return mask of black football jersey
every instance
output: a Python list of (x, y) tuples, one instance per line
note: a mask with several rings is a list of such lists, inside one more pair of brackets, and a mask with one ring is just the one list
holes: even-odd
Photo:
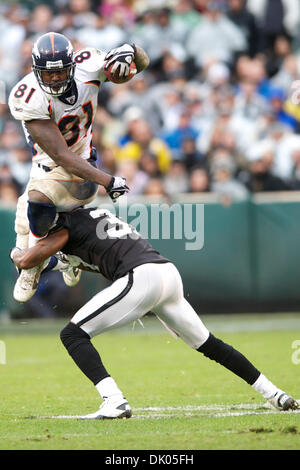
[(68, 241), (61, 251), (68, 255), (76, 256), (84, 266), (100, 273), (106, 278), (113, 281), (123, 276), (133, 268), (146, 263), (165, 263), (170, 261), (160, 255), (150, 244), (147, 240), (143, 239), (134, 227), (123, 221), (106, 209), (89, 208), (85, 209), (80, 208), (71, 212), (60, 213), (57, 223), (52, 232), (57, 231), (63, 228), (67, 229), (69, 233), (69, 237)]

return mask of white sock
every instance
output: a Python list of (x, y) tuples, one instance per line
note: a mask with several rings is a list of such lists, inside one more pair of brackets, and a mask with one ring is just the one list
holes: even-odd
[(106, 377), (97, 384), (96, 383), (96, 388), (100, 394), (103, 399), (109, 397), (119, 395), (123, 396), (122, 392), (121, 392), (116, 383), (112, 377)]
[(38, 242), (40, 240), (41, 240), (46, 237), (46, 235), (41, 237), (36, 236), (30, 231), (29, 233), (28, 246), (31, 247), (35, 246)]
[(21, 249), (27, 249), (28, 247), (28, 241), (29, 237), (28, 233), (26, 234), (17, 234), (16, 241), (16, 246)]
[(273, 397), (279, 390), (279, 389), (262, 374), (260, 374), (260, 375), (256, 381), (252, 386), (257, 392), (261, 394), (264, 398), (269, 399)]

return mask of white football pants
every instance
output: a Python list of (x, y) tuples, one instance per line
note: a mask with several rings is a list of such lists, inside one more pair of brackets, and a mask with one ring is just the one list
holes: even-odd
[(192, 348), (197, 349), (208, 339), (209, 332), (202, 322), (193, 308), (184, 297), (181, 277), (175, 266), (171, 263), (148, 263), (134, 268), (132, 272), (117, 280), (113, 284), (97, 294), (80, 309), (73, 317), (71, 321), (79, 326), (91, 337), (121, 326), (139, 319), (150, 311), (155, 314), (174, 333)]

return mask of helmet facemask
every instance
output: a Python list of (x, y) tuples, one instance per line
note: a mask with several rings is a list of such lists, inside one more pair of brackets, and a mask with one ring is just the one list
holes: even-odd
[[(62, 95), (68, 91), (71, 87), (74, 79), (75, 69), (76, 65), (75, 62), (71, 62), (70, 64), (66, 65), (61, 64), (61, 66), (56, 63), (50, 62), (49, 66), (40, 66), (33, 64), (32, 69), (40, 86), (44, 92), (53, 96), (57, 97)], [(61, 81), (54, 81), (46, 82), (43, 77), (43, 72), (57, 72), (66, 71), (67, 75), (65, 79)]]

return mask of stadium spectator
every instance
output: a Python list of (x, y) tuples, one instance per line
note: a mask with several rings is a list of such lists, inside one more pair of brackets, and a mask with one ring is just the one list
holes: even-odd
[(19, 194), (17, 182), (15, 180), (12, 174), (8, 165), (4, 164), (4, 165), (0, 166), (0, 203), (14, 207), (17, 206), (16, 205)]
[(163, 175), (161, 174), (159, 166), (157, 156), (153, 154), (147, 149), (143, 151), (139, 160), (139, 166), (147, 175), (151, 177), (159, 178)]
[(10, 157), (9, 164), (11, 173), (18, 186), (19, 190), (19, 194), (23, 193), (28, 182), (32, 165), (31, 158), (31, 153), (26, 145), (23, 144), (18, 147), (13, 148), (10, 152)]
[(274, 88), (274, 89), (270, 91), (269, 96), (270, 110), (274, 115), (276, 121), (285, 125), (290, 126), (296, 133), (299, 127), (299, 121), (289, 111), (287, 106), (286, 108), (286, 100), (287, 98), (285, 94), (282, 89), (278, 88)]
[(18, 80), (19, 74), (19, 66), (21, 58), (20, 53), (22, 43), (25, 39), (26, 35), (27, 12), (22, 9), (20, 5), (12, 5), (6, 3), (6, 8), (3, 15), (0, 15), (0, 80), (4, 82), (7, 88), (11, 89)]
[(255, 16), (250, 12), (246, 8), (246, 0), (228, 0), (228, 10), (227, 14), (228, 18), (240, 28), (246, 35), (247, 42), (247, 46), (246, 53), (251, 57), (255, 56), (255, 54), (259, 52), (260, 40), (260, 33)]
[[(220, 61), (230, 64), (234, 61), (235, 55), (247, 49), (247, 41), (244, 32), (238, 27), (224, 14), (222, 2), (212, 1), (207, 3), (207, 9), (203, 14), (203, 21), (191, 31), (186, 42), (187, 52), (194, 60), (197, 66), (201, 67), (209, 60), (213, 58)], [(209, 49), (207, 46), (209, 43)]]
[(284, 191), (292, 189), (291, 185), (278, 176), (272, 174), (272, 170), (274, 159), (274, 147), (271, 141), (265, 141), (252, 148), (248, 154), (249, 164), (249, 172), (242, 172), (239, 174), (240, 179), (251, 192), (280, 191)]
[(179, 158), (185, 166), (188, 174), (195, 165), (200, 165), (207, 166), (206, 156), (197, 150), (196, 144), (196, 140), (192, 137), (186, 137), (182, 140), (179, 154)]
[(200, 13), (196, 11), (193, 4), (194, 2), (190, 0), (178, 0), (174, 5), (173, 10), (171, 13), (171, 20), (172, 24), (177, 27), (178, 22), (184, 29), (186, 34), (192, 29), (200, 23), (202, 18)]
[(19, 146), (24, 145), (24, 138), (21, 130), (19, 126), (15, 121), (7, 120), (4, 124), (0, 138), (0, 143), (1, 153), (5, 154), (11, 150)]
[(126, 1), (120, 0), (105, 0), (98, 3), (97, 10), (101, 16), (102, 16), (106, 19), (115, 18), (119, 15), (123, 17), (125, 22), (123, 26), (129, 28), (133, 26), (136, 18), (134, 10), (131, 7), (130, 2)]
[(115, 22), (109, 21), (102, 16), (96, 16), (91, 18), (84, 24), (83, 24), (73, 33), (78, 42), (84, 45), (89, 43), (89, 46), (97, 48), (101, 50), (110, 50), (119, 46), (119, 45), (127, 42), (128, 35), (121, 25)]
[(53, 15), (53, 11), (49, 6), (44, 4), (40, 4), (35, 7), (32, 13), (31, 18), (29, 22), (27, 30), (27, 34), (30, 38), (30, 40), (34, 42), (37, 38), (43, 34), (47, 33), (52, 26)]
[(279, 71), (286, 57), (292, 54), (291, 45), (291, 39), (286, 35), (283, 34), (276, 37), (274, 41), (274, 46), (266, 58), (266, 67), (268, 75), (272, 77)]
[(162, 53), (161, 64), (160, 69), (156, 73), (156, 77), (158, 81), (167, 82), (171, 82), (178, 77), (183, 78), (188, 74), (188, 68), (186, 67), (187, 57), (185, 51), (177, 45), (170, 44), (169, 48)]
[(150, 178), (144, 190), (144, 195), (148, 196), (155, 197), (167, 196), (164, 187), (162, 180), (159, 178)]
[(17, 203), (18, 195), (18, 191), (16, 186), (13, 181), (9, 182), (1, 181), (1, 178), (0, 181), (0, 200), (1, 204), (15, 208), (15, 207)]
[(142, 194), (150, 178), (144, 171), (139, 169), (137, 162), (131, 159), (123, 159), (119, 161), (116, 167), (116, 174), (126, 178), (127, 183), (131, 189), (128, 195), (129, 199), (133, 195)]
[(206, 192), (210, 191), (210, 180), (209, 175), (206, 169), (202, 167), (197, 167), (197, 166), (191, 170), (189, 177), (189, 192), (193, 193), (197, 193)]
[(258, 21), (262, 38), (262, 48), (268, 52), (273, 47), (276, 37), (282, 34), (288, 34), (292, 37), (295, 37), (298, 33), (298, 29), (300, 17), (300, 6), (298, 0), (247, 0), (247, 9), (254, 14)]
[(186, 193), (188, 190), (188, 177), (185, 166), (183, 162), (179, 160), (173, 160), (170, 169), (163, 179), (164, 186), (166, 193), (171, 196), (175, 195), (179, 193)]
[(185, 111), (180, 115), (178, 125), (170, 132), (166, 133), (162, 136), (172, 152), (173, 158), (179, 158), (180, 152), (182, 148), (184, 141), (188, 139), (192, 140), (196, 140), (198, 136), (199, 132), (192, 126), (191, 121), (191, 117), (189, 113)]
[(157, 106), (153, 98), (151, 79), (146, 73), (141, 72), (127, 85), (129, 85), (126, 97), (123, 106), (125, 109), (123, 116), (123, 120), (128, 123), (137, 116), (146, 118), (151, 127), (157, 135), (160, 131), (161, 124)]
[[(165, 51), (169, 49), (170, 45), (174, 45), (183, 46), (185, 41), (186, 29), (181, 23), (172, 23), (170, 20), (170, 9), (165, 7), (153, 9), (151, 12), (147, 11), (139, 17), (136, 27), (133, 30), (131, 36), (131, 41), (140, 45), (147, 53), (150, 58), (150, 66), (153, 68), (157, 68), (162, 57)], [(149, 16), (150, 15), (151, 19), (149, 22)]]
[(290, 181), (292, 189), (296, 190), (300, 190), (300, 145), (299, 148), (294, 150), (292, 154), (293, 162), (294, 164), (292, 174), (291, 181)]
[(274, 123), (269, 129), (269, 137), (274, 147), (274, 163), (272, 169), (273, 173), (278, 176), (285, 181), (289, 181), (292, 175), (293, 167), (294, 162), (293, 161), (292, 154), (294, 150), (299, 148), (300, 144), (300, 136), (293, 133), (289, 127), (279, 123)]
[(106, 171), (112, 174), (116, 174), (116, 168), (115, 151), (114, 147), (106, 146), (102, 146), (101, 149), (101, 160), (102, 168)]
[(291, 86), (294, 81), (298, 80), (300, 71), (300, 61), (298, 56), (290, 54), (283, 59), (280, 67), (277, 73), (273, 76), (271, 80), (273, 85), (281, 89), (287, 95), (291, 93)]
[(170, 151), (166, 144), (160, 139), (153, 136), (152, 131), (146, 120), (142, 119), (137, 119), (132, 124), (130, 132), (130, 139), (117, 153), (117, 162), (126, 159), (132, 159), (138, 163), (145, 151), (150, 153), (156, 156), (160, 172), (164, 173), (168, 171), (171, 163), (171, 156)]
[(236, 93), (235, 108), (236, 112), (253, 121), (257, 119), (267, 110), (268, 104), (267, 99), (261, 95), (258, 91), (257, 87), (257, 83), (248, 78), (243, 80), (239, 84), (237, 94)]
[(236, 170), (236, 166), (233, 158), (228, 154), (222, 152), (222, 155), (214, 154), (212, 158), (211, 169), (211, 175), (212, 179), (211, 186), (211, 191), (219, 195), (221, 202), (228, 204), (234, 202), (246, 200), (249, 196), (249, 193), (244, 184), (234, 179), (234, 174)]

